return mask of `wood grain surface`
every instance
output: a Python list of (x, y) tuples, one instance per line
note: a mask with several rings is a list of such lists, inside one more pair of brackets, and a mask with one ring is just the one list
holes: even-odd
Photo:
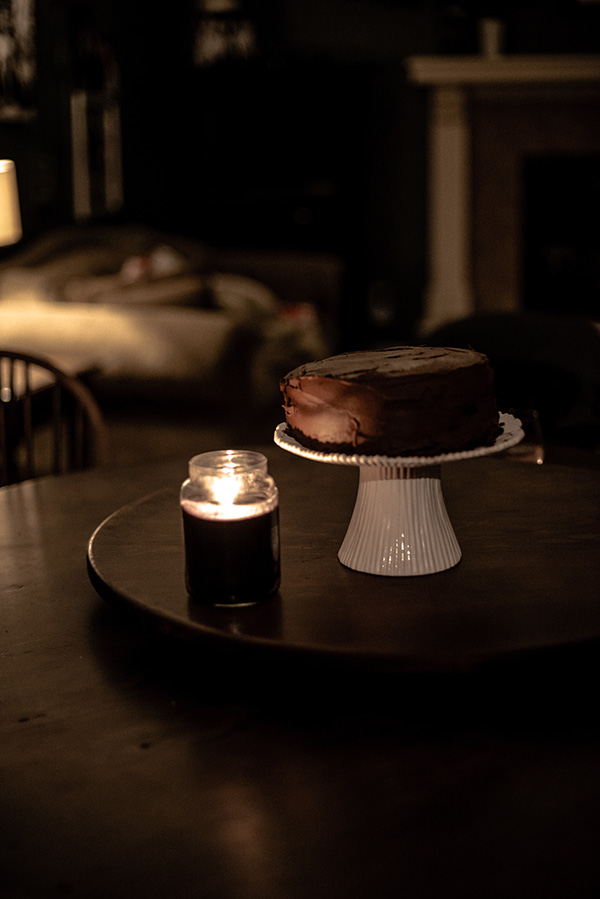
[[(596, 711), (599, 657), (593, 597), (597, 586), (598, 474), (561, 466), (535, 466), (491, 460), (442, 472), (446, 502), (464, 553), (459, 567), (440, 576), (375, 586), (371, 577), (340, 569), (331, 555), (353, 503), (356, 471), (305, 462), (269, 447), (270, 467), (280, 486), (285, 562), (278, 628), (298, 634), (304, 625), (291, 591), (323, 604), (321, 641), (357, 642), (355, 591), (374, 605), (382, 588), (387, 619), (395, 590), (409, 648), (449, 648), (442, 621), (462, 648), (474, 641), (453, 619), (466, 577), (480, 586), (469, 599), (469, 622), (485, 633), (486, 646), (544, 643), (548, 649), (512, 653), (466, 671), (390, 671), (342, 665), (329, 653), (243, 651), (244, 641), (178, 639), (100, 598), (87, 577), (86, 552), (90, 534), (113, 512), (158, 490), (175, 497), (188, 460), (42, 479), (0, 490), (0, 764), (0, 895), (9, 899), (41, 899), (63, 895), (93, 899), (344, 899), (459, 896), (463, 899), (594, 897), (600, 884), (600, 725)], [(433, 639), (419, 623), (422, 609), (438, 627)], [(544, 615), (545, 593), (550, 596), (560, 620)], [(555, 647), (559, 631), (569, 623), (569, 641)], [(526, 611), (518, 611), (513, 592), (522, 598)], [(570, 613), (558, 612), (559, 593)]]

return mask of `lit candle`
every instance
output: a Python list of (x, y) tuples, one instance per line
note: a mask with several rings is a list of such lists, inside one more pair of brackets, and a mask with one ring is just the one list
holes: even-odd
[(280, 581), (279, 521), (278, 491), (273, 478), (268, 474), (266, 457), (260, 453), (242, 450), (220, 450), (194, 456), (189, 463), (189, 477), (182, 485), (180, 499), (182, 511), (186, 567), (185, 577), (187, 590), (194, 599), (215, 605), (234, 606), (250, 605), (263, 600), (278, 589)]

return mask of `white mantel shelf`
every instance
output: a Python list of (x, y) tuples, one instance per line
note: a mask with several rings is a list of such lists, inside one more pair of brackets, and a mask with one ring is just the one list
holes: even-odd
[(431, 86), (471, 85), (579, 82), (600, 81), (600, 54), (588, 55), (504, 55), (500, 54), (495, 56), (472, 55), (464, 56), (411, 56), (406, 61), (409, 77), (414, 83)]
[(430, 89), (429, 122), (429, 274), (421, 331), (424, 335), (445, 323), (471, 314), (476, 309), (472, 277), (470, 232), (471, 174), (471, 124), (468, 98), (472, 92), (487, 91), (514, 92), (537, 91), (546, 84), (550, 98), (556, 89), (564, 97), (564, 90), (596, 89), (600, 82), (600, 55), (482, 55), (463, 56), (411, 56), (405, 60), (409, 81)]

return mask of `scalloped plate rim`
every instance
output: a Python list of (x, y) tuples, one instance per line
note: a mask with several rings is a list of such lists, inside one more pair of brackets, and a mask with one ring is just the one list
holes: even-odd
[(327, 463), (361, 466), (365, 465), (386, 467), (424, 467), (485, 456), (507, 450), (521, 441), (524, 435), (520, 420), (509, 413), (499, 413), (499, 421), (504, 430), (496, 439), (495, 444), (463, 451), (429, 456), (397, 456), (333, 453), (328, 453), (307, 448), (298, 443), (287, 431), (287, 422), (282, 422), (276, 427), (273, 438), (275, 443), (282, 449), (311, 460)]

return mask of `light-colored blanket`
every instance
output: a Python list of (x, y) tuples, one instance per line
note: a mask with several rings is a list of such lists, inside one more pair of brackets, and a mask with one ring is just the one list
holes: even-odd
[[(327, 354), (327, 347), (314, 309), (308, 304), (285, 309), (269, 289), (255, 280), (236, 275), (217, 274), (204, 278), (187, 274), (135, 286), (128, 292), (121, 285), (109, 287), (105, 277), (99, 277), (94, 291), (91, 277), (86, 278), (89, 301), (58, 301), (40, 273), (33, 270), (8, 270), (0, 280), (0, 347), (46, 356), (77, 360), (79, 367), (100, 372), (103, 379), (159, 381), (204, 381), (215, 377), (229, 363), (240, 363), (234, 356), (242, 345), (249, 348), (248, 385), (255, 397), (272, 396), (280, 377), (296, 363)], [(210, 308), (198, 305), (209, 290)]]

